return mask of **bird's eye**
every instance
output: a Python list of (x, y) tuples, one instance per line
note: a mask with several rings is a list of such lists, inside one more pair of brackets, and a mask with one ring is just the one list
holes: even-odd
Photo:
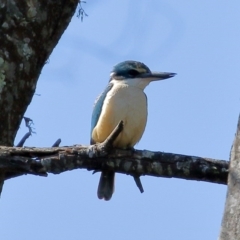
[(133, 77), (137, 76), (139, 73), (139, 72), (133, 69), (132, 69), (128, 71), (128, 74)]

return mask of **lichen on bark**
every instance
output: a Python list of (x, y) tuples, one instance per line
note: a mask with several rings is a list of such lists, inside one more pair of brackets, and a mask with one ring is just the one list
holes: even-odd
[(0, 123), (0, 145), (12, 146), (18, 129), (23, 116), (27, 108), (31, 101), (36, 88), (38, 78), (43, 67), (49, 56), (58, 42), (61, 36), (68, 25), (76, 9), (78, 2), (77, 0), (65, 1), (62, 0), (58, 1), (45, 0), (41, 1), (35, 0), (24, 1), (10, 0), (6, 1), (0, 0), (0, 43), (1, 47), (0, 52)]

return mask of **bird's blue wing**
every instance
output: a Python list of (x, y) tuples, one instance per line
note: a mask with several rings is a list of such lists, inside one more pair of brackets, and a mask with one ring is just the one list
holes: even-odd
[[(92, 132), (97, 123), (102, 110), (102, 108), (105, 98), (107, 94), (111, 89), (113, 86), (114, 85), (110, 83), (102, 93), (97, 99), (94, 106), (92, 115), (91, 124), (91, 135), (92, 133)], [(91, 137), (91, 144), (94, 144), (95, 143)]]

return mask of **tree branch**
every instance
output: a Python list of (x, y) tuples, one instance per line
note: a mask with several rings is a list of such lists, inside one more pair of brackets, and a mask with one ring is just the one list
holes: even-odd
[(23, 146), (26, 141), (32, 134), (33, 133), (35, 133), (32, 128), (33, 121), (32, 120), (32, 119), (25, 117), (23, 117), (24, 121), (25, 121), (25, 125), (28, 129), (28, 132), (27, 132), (16, 146), (17, 147), (23, 147)]
[[(143, 193), (143, 188), (140, 180), (140, 176), (147, 175), (158, 177), (172, 177), (181, 178), (189, 180), (193, 180), (206, 181), (215, 183), (226, 184), (228, 169), (228, 161), (216, 160), (206, 158), (161, 152), (152, 152), (145, 150), (144, 151), (131, 149), (129, 150), (113, 149), (113, 143), (123, 128), (123, 122), (121, 121), (109, 136), (103, 143), (87, 146), (75, 145), (77, 146), (65, 147), (39, 148), (13, 147), (0, 146), (0, 172), (5, 174), (0, 175), (2, 183), (7, 179), (25, 174), (32, 174), (42, 176), (47, 176), (47, 173), (57, 174), (75, 169), (82, 168), (96, 172), (106, 169), (116, 172), (133, 176), (137, 186)], [(1, 184), (0, 189), (1, 191), (3, 183)]]
[(33, 174), (42, 176), (48, 173), (58, 174), (63, 172), (81, 168), (98, 171), (105, 169), (110, 169), (116, 172), (134, 176), (139, 176), (146, 175), (158, 177), (170, 177), (180, 178), (188, 180), (192, 180), (205, 181), (215, 183), (226, 184), (228, 172), (228, 161), (197, 157), (170, 153), (158, 152), (153, 152), (146, 150), (123, 150), (117, 149), (109, 151), (101, 144), (97, 145), (85, 146), (78, 145), (69, 147), (41, 148), (26, 148), (10, 147), (0, 146), (0, 169), (5, 170), (10, 169), (11, 171), (15, 170), (27, 174)]

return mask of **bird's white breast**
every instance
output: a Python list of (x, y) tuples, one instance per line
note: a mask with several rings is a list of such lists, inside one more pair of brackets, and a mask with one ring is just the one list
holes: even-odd
[(124, 148), (133, 147), (140, 139), (145, 129), (147, 118), (147, 101), (146, 96), (141, 88), (133, 86), (126, 84), (114, 83), (112, 89), (108, 92), (104, 101), (101, 113), (97, 123), (92, 133), (92, 137), (95, 142), (103, 142), (109, 135), (122, 119), (124, 123), (124, 128), (114, 143), (115, 147)]

